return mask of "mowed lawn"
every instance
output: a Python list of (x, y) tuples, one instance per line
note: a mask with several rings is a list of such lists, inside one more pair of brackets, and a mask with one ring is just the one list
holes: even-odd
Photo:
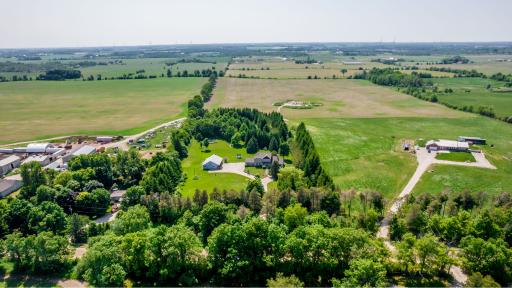
[[(229, 144), (224, 141), (218, 141), (210, 144), (207, 150), (201, 150), (200, 144), (194, 140), (189, 147), (189, 154), (187, 158), (183, 160), (182, 165), (184, 173), (187, 179), (181, 189), (182, 196), (187, 197), (192, 197), (196, 189), (203, 190), (210, 192), (215, 188), (221, 190), (234, 190), (239, 191), (247, 187), (248, 178), (236, 174), (224, 173), (209, 173), (202, 169), (202, 162), (208, 157), (215, 154), (223, 158), (227, 158), (227, 162), (244, 162), (248, 155), (244, 148), (232, 148)], [(241, 159), (237, 159), (237, 154), (241, 154)]]
[(365, 80), (349, 80), (345, 79), (329, 80), (285, 80), (239, 79), (225, 77), (219, 80), (217, 88), (212, 99), (208, 105), (209, 108), (224, 107), (247, 107), (256, 108), (262, 111), (268, 112), (277, 110), (273, 103), (289, 100), (311, 101), (321, 103), (322, 106), (311, 109), (296, 109), (282, 108), (281, 113), (288, 119), (323, 118), (398, 117), (473, 117), (469, 114), (455, 111), (442, 106), (423, 101), (391, 89), (375, 85)]
[(132, 80), (86, 81), (40, 81), (0, 83), (0, 140), (0, 144), (73, 134), (87, 134), (130, 135), (144, 130), (165, 121), (171, 120), (186, 114), (186, 102), (200, 91), (201, 87), (208, 79), (200, 78), (159, 78), (157, 79)]
[(469, 135), (487, 138), (489, 145), (482, 147), (488, 160), (498, 168), (497, 170), (463, 167), (435, 165), (432, 173), (426, 173), (414, 190), (414, 193), (438, 193), (446, 189), (457, 191), (467, 190), (473, 192), (479, 192), (484, 190), (490, 194), (495, 194), (505, 191), (512, 191), (512, 125), (483, 117), (457, 119), (449, 118), (385, 118), (363, 119), (304, 119), (318, 149), (322, 162), (335, 181), (342, 189), (355, 188), (360, 190), (369, 189), (381, 192), (389, 199), (396, 196), (406, 184), (416, 167), (415, 157), (409, 153), (401, 151), (401, 140), (430, 139), (455, 139), (460, 135)]
[[(445, 88), (451, 88), (454, 93), (441, 93), (438, 97), (440, 101), (459, 106), (473, 106), (474, 111), (477, 111), (479, 106), (489, 106), (493, 108), (498, 117), (507, 117), (512, 116), (512, 89), (507, 92), (497, 92), (493, 89), (503, 88), (505, 82), (501, 82), (489, 79), (477, 78), (452, 78), (448, 79), (433, 79), (433, 82), (438, 85), (442, 92)], [(487, 89), (487, 85), (491, 85), (491, 89)]]

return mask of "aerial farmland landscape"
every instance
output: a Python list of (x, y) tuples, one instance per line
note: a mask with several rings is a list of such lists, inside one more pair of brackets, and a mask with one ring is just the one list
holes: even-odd
[(320, 0), (313, 4), (305, 1), (208, 1), (202, 0), (98, 1), (28, 1), (3, 3), (0, 16), (0, 287), (457, 287), (510, 287), (512, 283), (512, 44), (510, 1), (384, 1)]

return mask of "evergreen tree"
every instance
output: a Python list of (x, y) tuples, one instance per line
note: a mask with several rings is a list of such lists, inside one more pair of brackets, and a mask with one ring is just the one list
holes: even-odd
[(256, 138), (253, 137), (248, 141), (246, 149), (247, 153), (252, 154), (256, 153), (258, 150), (258, 144)]
[(178, 153), (180, 159), (183, 159), (187, 157), (188, 155), (187, 147), (177, 138), (179, 137), (173, 137), (172, 140), (174, 150)]
[(270, 141), (270, 143), (268, 149), (268, 150), (276, 152), (279, 150), (279, 143), (277, 139), (273, 136)]
[(253, 189), (249, 194), (249, 206), (254, 212), (259, 213), (259, 212), (261, 209), (262, 208), (261, 197), (260, 193), (255, 189)]
[(274, 161), (272, 164), (270, 171), (271, 176), (275, 181), (278, 180), (278, 176), (279, 170), (280, 169), (279, 165), (277, 161)]

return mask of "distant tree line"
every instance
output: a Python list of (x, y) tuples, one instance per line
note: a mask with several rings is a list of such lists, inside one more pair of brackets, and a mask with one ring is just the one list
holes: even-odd
[(309, 55), (304, 59), (295, 59), (294, 62), (296, 64), (311, 64), (322, 63), (309, 56)]
[(223, 70), (217, 72), (213, 66), (212, 69), (210, 69), (194, 70), (193, 73), (189, 73), (188, 70), (179, 71), (174, 74), (173, 74), (171, 69), (167, 69), (167, 73), (166, 75), (168, 78), (175, 77), (224, 77), (225, 73)]
[(38, 75), (36, 79), (37, 80), (38, 80), (61, 81), (69, 79), (78, 79), (82, 77), (82, 73), (78, 70), (74, 70), (58, 69), (56, 70), (51, 70), (47, 71), (43, 74)]
[(426, 70), (434, 71), (445, 72), (454, 74), (454, 77), (471, 77), (488, 78), (486, 77), (488, 76), (483, 73), (479, 72), (474, 69), (470, 70), (457, 69), (445, 67), (430, 67)]
[(468, 58), (459, 55), (455, 55), (455, 56), (444, 58), (438, 63), (440, 64), (467, 64), (471, 62)]
[(388, 68), (383, 69), (377, 68), (373, 68), (368, 71), (365, 70), (361, 73), (354, 75), (352, 79), (366, 79), (376, 84), (386, 86), (402, 87), (411, 88), (418, 88), (431, 83), (430, 81), (426, 83), (419, 74), (405, 74), (398, 71), (394, 69)]

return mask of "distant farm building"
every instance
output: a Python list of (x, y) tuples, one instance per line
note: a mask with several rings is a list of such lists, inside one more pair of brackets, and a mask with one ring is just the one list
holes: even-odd
[(63, 157), (63, 161), (65, 162), (69, 162), (72, 158), (82, 155), (89, 155), (95, 153), (96, 153), (96, 148), (92, 146), (86, 145), (85, 145), (67, 155)]
[(481, 145), (485, 145), (486, 143), (486, 139), (481, 138), (477, 137), (459, 136), (458, 141), (463, 142), (467, 142), (473, 144)]
[(26, 153), (46, 153), (48, 152), (47, 149), (54, 148), (54, 147), (52, 144), (48, 143), (30, 143), (26, 148)]
[(113, 137), (109, 136), (100, 136), (96, 137), (96, 139), (97, 142), (105, 143), (109, 143), (113, 141)]
[(4, 175), (8, 173), (14, 169), (20, 166), (21, 162), (21, 158), (17, 156), (13, 155), (12, 155), (8, 157), (0, 160), (0, 176)]
[(278, 162), (279, 166), (284, 166), (284, 163), (282, 159), (280, 159), (278, 155), (274, 155), (270, 152), (260, 152), (256, 154), (254, 158), (246, 158), (245, 163), (246, 166), (251, 167), (263, 167), (263, 168), (267, 167), (267, 168), (271, 166), (274, 162)]
[(4, 179), (0, 180), (0, 198), (3, 198), (7, 196), (16, 191), (22, 187), (22, 181), (18, 180), (7, 179)]
[(203, 169), (206, 170), (218, 170), (222, 168), (223, 160), (220, 156), (213, 154), (205, 160), (202, 164)]
[(430, 151), (442, 151), (440, 150), (449, 151), (468, 151), (469, 149), (469, 144), (466, 142), (455, 141), (449, 140), (431, 140), (426, 143), (426, 148)]
[(45, 166), (49, 164), (52, 160), (52, 158), (50, 156), (46, 155), (37, 155), (35, 156), (30, 156), (23, 161), (22, 164), (26, 164), (32, 162), (36, 162), (40, 164), (41, 166)]

